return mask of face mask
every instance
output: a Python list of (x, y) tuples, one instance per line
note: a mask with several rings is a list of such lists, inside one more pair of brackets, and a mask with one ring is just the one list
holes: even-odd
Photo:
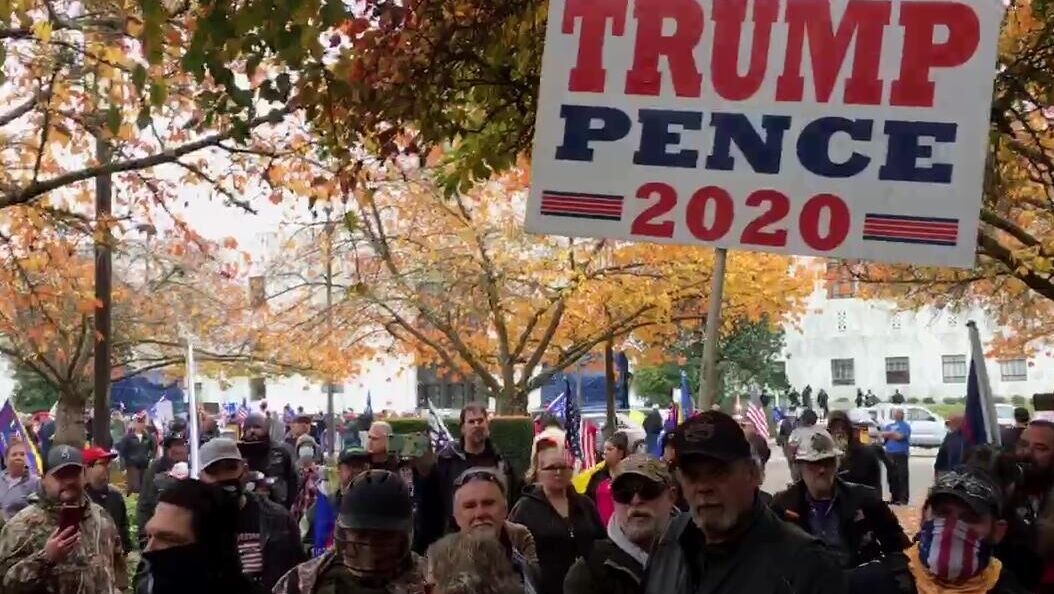
[(957, 520), (934, 518), (923, 523), (920, 535), (919, 554), (922, 563), (932, 575), (944, 581), (957, 582), (965, 580), (978, 574), (988, 566), (992, 555), (992, 545), (981, 538), (977, 532), (964, 522)]
[(297, 453), (299, 458), (310, 457), (314, 457), (314, 448), (308, 445), (309, 446), (303, 446), (299, 448)]
[(191, 544), (154, 551), (142, 552), (142, 556), (149, 564), (151, 583), (150, 594), (180, 594), (186, 592), (186, 580), (188, 574), (202, 575), (206, 570), (207, 563), (201, 546), (197, 544)]
[(335, 545), (344, 565), (354, 574), (363, 577), (387, 577), (398, 571), (410, 550), (410, 539), (407, 535), (402, 534), (395, 538), (374, 539), (358, 537), (346, 533), (335, 535)]

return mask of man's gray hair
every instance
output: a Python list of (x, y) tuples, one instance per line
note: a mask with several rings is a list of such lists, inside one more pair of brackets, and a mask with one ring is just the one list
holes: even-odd
[(370, 427), (371, 431), (374, 427), (382, 428), (386, 436), (391, 437), (393, 434), (393, 429), (389, 422), (383, 421), (374, 421)]

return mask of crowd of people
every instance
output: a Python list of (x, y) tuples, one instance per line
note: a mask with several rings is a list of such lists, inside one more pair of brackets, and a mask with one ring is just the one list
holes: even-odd
[[(186, 427), (176, 423), (160, 440), (161, 454), (139, 465), (138, 534), (131, 534), (123, 495), (108, 483), (114, 458), (136, 459), (145, 433), (114, 451), (57, 444), (48, 448), (40, 481), (27, 473), (25, 444), (8, 443), (0, 494), (0, 511), (7, 522), (0, 536), (0, 590), (6, 594), (161, 594), (195, 592), (302, 594), (599, 594), (844, 593), (893, 594), (1054, 592), (1054, 423), (1024, 420), (1004, 450), (985, 446), (957, 450), (954, 467), (939, 469), (922, 505), (919, 526), (903, 526), (888, 504), (881, 496), (882, 465), (909, 436), (896, 419), (881, 431), (885, 447), (864, 443), (860, 426), (841, 411), (829, 411), (825, 428), (805, 414), (788, 443), (788, 459), (795, 470), (794, 482), (774, 494), (762, 490), (769, 445), (752, 425), (715, 410), (696, 414), (662, 436), (662, 459), (636, 452), (623, 433), (610, 434), (603, 443), (603, 463), (580, 492), (572, 484), (575, 463), (559, 431), (537, 435), (523, 479), (491, 441), (488, 410), (474, 403), (460, 411), (460, 437), (423, 461), (404, 459), (389, 450), (393, 428), (381, 420), (370, 425), (364, 447), (347, 449), (339, 456), (332, 522), (319, 522), (317, 490), (322, 452), (302, 420), (294, 419), (278, 439), (266, 415), (245, 417), (239, 441), (214, 436), (199, 447), (199, 478), (188, 477)], [(140, 565), (128, 576), (128, 554), (141, 549)]]

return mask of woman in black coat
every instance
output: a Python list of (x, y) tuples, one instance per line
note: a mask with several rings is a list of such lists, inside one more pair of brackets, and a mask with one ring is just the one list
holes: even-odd
[(563, 594), (564, 579), (572, 564), (579, 558), (589, 557), (594, 541), (605, 538), (606, 533), (592, 501), (587, 497), (576, 493), (571, 486), (571, 468), (565, 450), (552, 440), (538, 441), (534, 464), (526, 477), (530, 485), (510, 513), (509, 520), (527, 527), (533, 535), (538, 553), (541, 572), (540, 594)]

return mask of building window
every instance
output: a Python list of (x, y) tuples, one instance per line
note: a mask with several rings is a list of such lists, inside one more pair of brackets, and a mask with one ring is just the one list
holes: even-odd
[(826, 266), (826, 277), (827, 295), (828, 299), (836, 299), (851, 298), (855, 296), (856, 288), (856, 281), (853, 277), (851, 270), (848, 263), (840, 261), (829, 261)]
[(439, 409), (459, 409), (469, 403), (484, 399), (485, 393), (480, 384), (474, 378), (454, 373), (447, 373), (440, 369), (429, 367), (418, 367), (418, 407), (422, 409), (427, 408), (430, 399), (432, 405)]
[(961, 383), (965, 383), (967, 372), (967, 365), (965, 355), (944, 355), (942, 358), (942, 368), (943, 382), (948, 384)]
[(901, 314), (898, 312), (892, 314), (890, 322), (892, 330), (901, 330), (902, 324)]
[(887, 385), (902, 385), (910, 383), (910, 366), (908, 357), (886, 357), (886, 381)]
[(947, 320), (949, 328), (954, 328), (958, 327), (959, 323), (959, 319), (957, 315), (953, 314), (949, 314)]
[(250, 392), (250, 400), (255, 401), (265, 400), (266, 396), (266, 379), (262, 377), (252, 377), (249, 382)]
[[(332, 383), (332, 390), (334, 394), (344, 394), (344, 383)], [(326, 383), (321, 386), (322, 394), (329, 394), (330, 383)]]
[(837, 329), (839, 333), (846, 333), (848, 325), (847, 320), (847, 312), (843, 311), (838, 311), (836, 317)]
[(1027, 360), (1022, 358), (999, 361), (1001, 376), (1002, 381), (1027, 381)]
[(854, 359), (831, 359), (832, 385), (854, 385), (855, 381)]

